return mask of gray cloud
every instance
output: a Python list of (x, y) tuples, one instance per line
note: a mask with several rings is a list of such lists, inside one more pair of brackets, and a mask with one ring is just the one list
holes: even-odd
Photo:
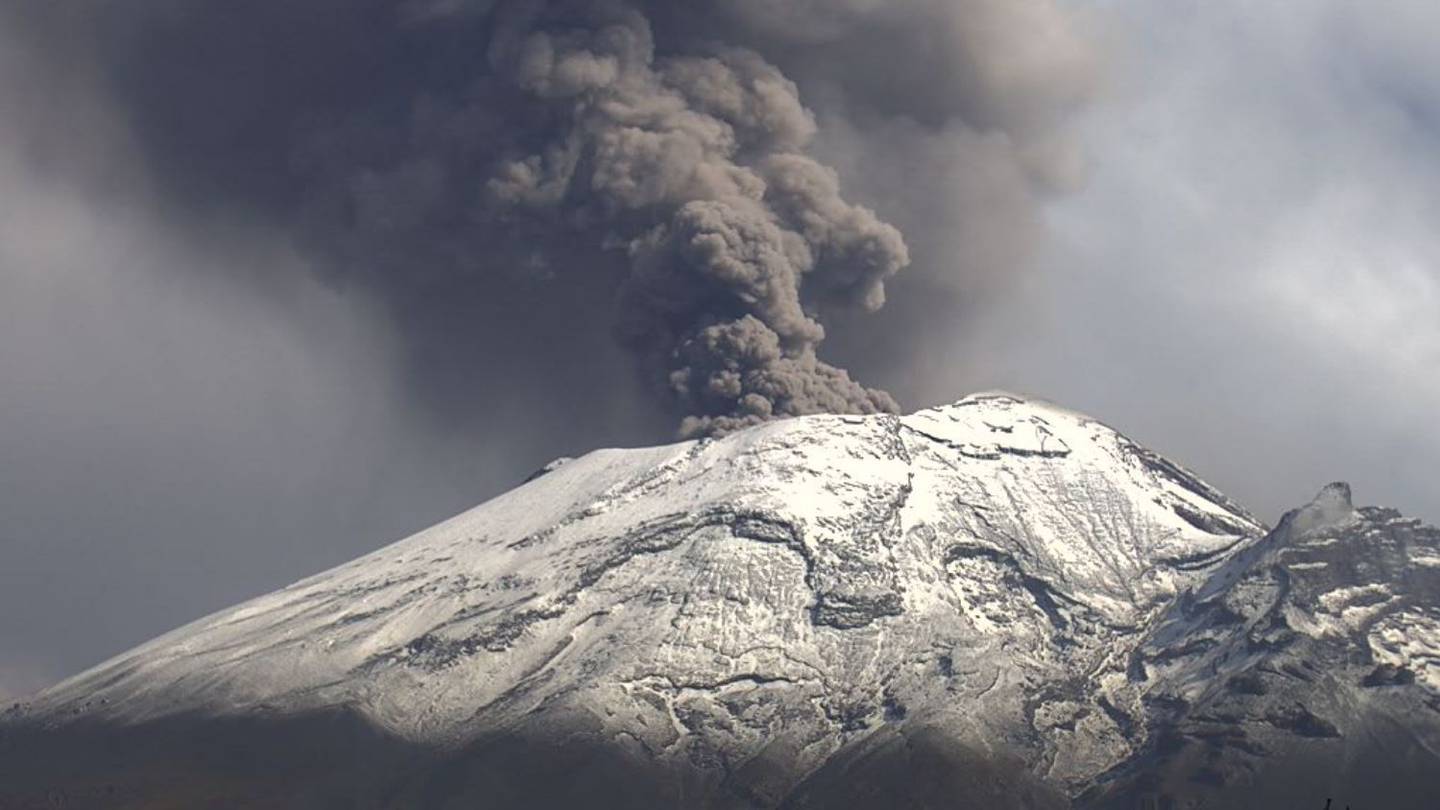
[(1440, 214), (1440, 170), (1433, 158), (1440, 107), (1440, 64), (1420, 34), (1440, 24), (1437, 10), (1420, 4), (1320, 2), (1294, 6), (1213, 3), (1155, 7), (1139, 3), (1106, 4), (1113, 27), (1113, 87), (1081, 123), (1081, 137), (1095, 160), (1086, 189), (1049, 207), (1050, 239), (1025, 287), (1013, 291), (940, 343), (967, 348), (945, 379), (1032, 390), (1095, 414), (1189, 464), (1272, 520), (1330, 479), (1352, 480), (1358, 501), (1391, 505), (1433, 521), (1440, 517), (1440, 481), (1429, 468), (1440, 449), (1434, 417), (1440, 406), (1440, 245), (1432, 224)]

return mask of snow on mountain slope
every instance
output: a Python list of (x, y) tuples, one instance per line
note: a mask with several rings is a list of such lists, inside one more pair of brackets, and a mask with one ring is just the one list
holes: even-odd
[[(1135, 731), (1146, 687), (1127, 675), (1132, 651), (1180, 591), (1195, 588), (1266, 532), (1252, 516), (1180, 468), (1086, 416), (1008, 394), (984, 394), (907, 416), (809, 416), (772, 423), (719, 439), (637, 450), (604, 450), (552, 467), (512, 492), (380, 551), (174, 631), (44, 692), (11, 718), (57, 728), (77, 720), (141, 725), (168, 715), (280, 715), (343, 707), (408, 740), (453, 747), (498, 732), (595, 735), (650, 761), (687, 763), (719, 779), (744, 779), (758, 806), (777, 800), (841, 748), (914, 717), (983, 748), (1014, 750), (1036, 776), (1073, 789), (1127, 760), (1144, 741)], [(1391, 642), (1392, 656), (1419, 655)]]
[(1354, 796), (1356, 804), (1385, 808), (1432, 807), (1440, 785), (1440, 551), (1440, 531), (1386, 509), (1353, 507), (1348, 485), (1332, 483), (1309, 505), (1287, 515), (1271, 535), (1228, 558), (1199, 589), (1185, 595), (1157, 621), (1147, 640), (1133, 651), (1129, 672), (1142, 686), (1147, 746), (1097, 788), (1097, 807), (1131, 808), (1145, 799), (1160, 807), (1179, 796), (1217, 808), (1265, 808), (1295, 803), (1299, 784), (1316, 796)]

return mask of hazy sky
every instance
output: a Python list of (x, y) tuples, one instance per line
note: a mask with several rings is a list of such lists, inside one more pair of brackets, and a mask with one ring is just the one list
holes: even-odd
[[(264, 20), (188, 19), (174, 3), (131, 25), (78, 12), (70, 15), (1, 7), (0, 108), (0, 696), (24, 694), (193, 618), (366, 552), (502, 491), (557, 454), (669, 440), (678, 418), (611, 338), (605, 274), (489, 282), (337, 271), (351, 245), (324, 244), (334, 230), (295, 226), (320, 190), (365, 188), (342, 154), (340, 176), (294, 169), (296, 121), (342, 145), (416, 143), (414, 87), (443, 96), (445, 80), (355, 69), (370, 57), (404, 65), (410, 41), (393, 46), (365, 14), (393, 3), (320, 0)], [(1270, 521), (1336, 478), (1351, 480), (1358, 498), (1440, 521), (1440, 177), (1440, 61), (1431, 48), (1440, 6), (1402, 0), (1268, 4), (1220, 2), (1027, 2), (1001, 26), (956, 26), (920, 57), (888, 60), (931, 90), (898, 93), (866, 78), (927, 21), (998, 13), (988, 0), (913, 0), (861, 43), (845, 25), (871, 6), (859, 0), (758, 5), (737, 0), (715, 29), (757, 48), (789, 42), (780, 61), (818, 125), (809, 153), (838, 171), (845, 193), (903, 231), (913, 264), (889, 281), (889, 306), (874, 313), (835, 313), (822, 356), (913, 409), (988, 387), (1024, 390), (1088, 412), (1190, 466)], [(388, 233), (359, 240), (363, 250), (393, 250), (402, 264), (420, 244), (515, 257), (517, 248), (488, 233), (480, 244), (455, 237), (444, 209), (406, 220), (418, 191), (382, 185)], [(316, 78), (303, 86), (252, 73), (250, 53), (278, 42), (304, 49), (321, 31), (325, 45), (270, 70)], [(411, 17), (487, 3), (406, 3)], [(853, 75), (831, 76), (839, 46), (854, 52)], [(794, 18), (755, 9), (799, 8)], [(929, 68), (957, 79), (928, 82)]]

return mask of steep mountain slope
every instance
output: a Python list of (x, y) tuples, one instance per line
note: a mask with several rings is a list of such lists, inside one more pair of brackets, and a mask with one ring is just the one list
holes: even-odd
[[(43, 693), (0, 723), (0, 799), (22, 807), (60, 789), (75, 806), (372, 806), (707, 806), (1066, 807), (1072, 798), (1119, 807), (1235, 785), (1315, 731), (1362, 714), (1305, 715), (1321, 679), (1264, 690), (1235, 688), (1302, 660), (1346, 684), (1346, 697), (1385, 694), (1387, 716), (1434, 701), (1435, 601), (1428, 575), (1435, 534), (1388, 513), (1316, 505), (1289, 517), (1275, 533), (1186, 471), (1083, 415), (1006, 394), (987, 394), (908, 416), (806, 417), (769, 424), (717, 440), (594, 454), (548, 468), (518, 489), (406, 541), (168, 634)], [(1389, 562), (1359, 564), (1344, 543), (1327, 552), (1296, 552), (1335, 525), (1363, 537), (1391, 531)], [(1241, 692), (1248, 696), (1218, 759), (1203, 749), (1218, 700)], [(43, 758), (76, 751), (63, 773)], [(1440, 729), (1429, 715), (1416, 736)]]
[(1269, 808), (1294, 799), (1298, 784), (1319, 795), (1354, 797), (1353, 803), (1377, 807), (1410, 806), (1427, 791), (1433, 804), (1440, 777), (1440, 611), (1440, 532), (1389, 510), (1353, 507), (1348, 485), (1332, 484), (1310, 505), (1289, 514), (1269, 537), (1230, 558), (1203, 586), (1179, 599), (1132, 655), (1131, 674), (1147, 683), (1148, 748), (1094, 791), (1101, 806), (1133, 808), (1139, 798), (1204, 797), (1212, 807)]

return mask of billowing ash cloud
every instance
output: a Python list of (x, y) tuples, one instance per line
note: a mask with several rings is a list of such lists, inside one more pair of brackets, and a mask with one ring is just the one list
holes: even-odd
[(836, 174), (802, 153), (816, 128), (794, 85), (754, 51), (718, 46), (658, 59), (649, 20), (622, 2), (502, 10), (490, 54), (495, 73), (556, 113), (549, 139), (531, 154), (505, 160), (486, 188), (495, 217), (534, 216), (599, 232), (600, 244), (625, 252), (631, 270), (622, 287), (622, 340), (663, 370), (666, 383), (687, 413), (683, 433), (721, 432), (771, 417), (825, 411), (868, 413), (897, 407), (889, 394), (865, 389), (815, 356), (825, 332), (801, 299), (876, 309), (884, 302), (884, 281), (909, 262), (901, 234), (867, 209), (842, 200)]
[[(254, 205), (270, 221), (283, 222), (335, 278), (379, 293), (405, 328), (448, 351), (507, 353), (533, 377), (567, 374), (577, 329), (593, 344), (606, 326), (682, 418), (682, 435), (717, 434), (772, 417), (809, 413), (894, 411), (896, 400), (821, 359), (823, 322), (849, 324), (886, 303), (886, 282), (912, 262), (902, 231), (843, 192), (837, 167), (858, 180), (866, 201), (918, 224), (925, 250), (920, 275), (939, 288), (968, 289), (950, 279), (1004, 272), (1029, 241), (1034, 190), (1062, 185), (1073, 169), (1058, 126), (1092, 83), (1089, 53), (1053, 0), (727, 0), (698, 4), (635, 0), (316, 0), (300, 5), (158, 4), (101, 20), (108, 74), (158, 172), (195, 199)], [(954, 230), (970, 243), (956, 247), (935, 233)], [(877, 355), (905, 340), (876, 340)], [(447, 381), (463, 362), (444, 362)]]
[(422, 100), (381, 168), (356, 173), (350, 161), (327, 167), (323, 154), (334, 140), (351, 141), (355, 132), (318, 133), (319, 187), (330, 189), (327, 231), (346, 230), (361, 240), (356, 258), (372, 253), (370, 240), (400, 231), (402, 246), (447, 229), (445, 219), (462, 233), (450, 256), (438, 260), (463, 267), (471, 254), (499, 250), (525, 265), (564, 276), (624, 266), (617, 307), (617, 334), (686, 414), (682, 434), (720, 433), (771, 417), (818, 412), (870, 413), (898, 407), (888, 394), (865, 388), (816, 356), (825, 333), (816, 313), (827, 307), (879, 308), (884, 302), (884, 282), (909, 262), (902, 235), (868, 209), (844, 200), (836, 173), (804, 153), (817, 128), (794, 83), (753, 50), (706, 43), (667, 54), (658, 50), (654, 26), (637, 5), (617, 2), (502, 3), (490, 10), (484, 48), (487, 71), (454, 100)]

